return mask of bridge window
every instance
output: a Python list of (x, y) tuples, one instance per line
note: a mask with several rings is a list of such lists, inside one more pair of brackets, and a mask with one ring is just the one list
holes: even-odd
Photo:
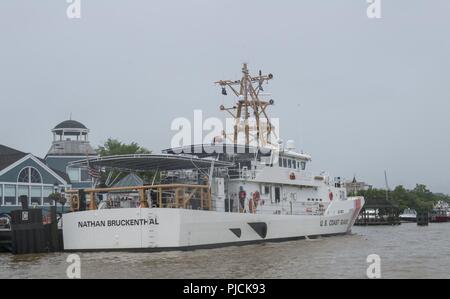
[(306, 162), (302, 161), (300, 164), (301, 168), (301, 170), (305, 170), (306, 168)]

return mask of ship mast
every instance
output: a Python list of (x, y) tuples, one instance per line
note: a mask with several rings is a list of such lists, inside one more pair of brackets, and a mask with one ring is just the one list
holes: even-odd
[[(228, 112), (234, 119), (234, 124), (233, 143), (237, 145), (239, 133), (243, 132), (245, 135), (245, 145), (249, 146), (251, 141), (250, 138), (250, 126), (249, 122), (254, 117), (257, 147), (270, 143), (270, 138), (273, 133), (274, 128), (267, 114), (267, 108), (275, 103), (273, 100), (265, 101), (260, 99), (260, 93), (263, 89), (262, 85), (273, 78), (273, 74), (263, 75), (260, 70), (258, 76), (250, 76), (247, 63), (244, 62), (242, 70), (243, 75), (241, 80), (221, 80), (214, 83), (222, 87), (222, 94), (227, 96), (227, 87), (239, 98), (235, 106), (228, 108), (222, 105), (220, 106), (220, 110)], [(262, 124), (265, 123), (266, 128), (263, 131)], [(227, 138), (226, 132), (223, 132), (224, 138)], [(244, 126), (240, 125), (243, 121)]]

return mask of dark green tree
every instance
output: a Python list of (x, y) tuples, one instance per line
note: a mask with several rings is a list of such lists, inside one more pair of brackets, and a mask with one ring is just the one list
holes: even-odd
[[(415, 188), (411, 190), (408, 190), (401, 185), (397, 186), (394, 190), (388, 192), (390, 203), (396, 206), (401, 210), (408, 208), (414, 209), (417, 211), (431, 211), (436, 203), (441, 200), (450, 203), (450, 196), (442, 194), (434, 194), (424, 184), (416, 184)], [(361, 195), (365, 197), (367, 204), (375, 204), (385, 201), (386, 197), (386, 190), (373, 188), (373, 189), (361, 192)]]
[(65, 205), (67, 201), (66, 197), (61, 194), (62, 193), (57, 192), (55, 193), (51, 193), (48, 197), (48, 199), (55, 202), (60, 204), (62, 208), (62, 213), (64, 213), (64, 205)]
[[(99, 155), (103, 157), (106, 156), (124, 155), (139, 154), (151, 154), (151, 151), (135, 142), (132, 142), (128, 144), (113, 138), (109, 138), (103, 145), (99, 146), (96, 150)], [(105, 173), (102, 173), (100, 181), (98, 187), (107, 187), (106, 184), (107, 177), (111, 174), (112, 177), (115, 178), (115, 182), (116, 182), (126, 176), (126, 173), (121, 173), (117, 171), (110, 172), (113, 170), (109, 170)], [(148, 181), (148, 178), (152, 176), (152, 173), (141, 173), (139, 174), (144, 181)]]
[(152, 152), (145, 148), (140, 146), (135, 142), (128, 144), (122, 142), (116, 139), (110, 138), (103, 145), (98, 147), (96, 151), (101, 156), (123, 155), (132, 154), (149, 154)]

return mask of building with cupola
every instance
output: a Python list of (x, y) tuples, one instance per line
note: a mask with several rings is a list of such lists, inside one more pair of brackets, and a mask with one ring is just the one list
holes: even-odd
[(53, 141), (51, 146), (45, 158), (46, 163), (51, 167), (67, 174), (70, 180), (73, 189), (80, 189), (92, 187), (92, 178), (89, 176), (87, 167), (72, 167), (68, 165), (71, 162), (88, 158), (97, 157), (97, 154), (90, 144), (89, 139), (89, 129), (83, 124), (74, 120), (65, 120), (52, 129)]
[(50, 193), (61, 192), (68, 189), (75, 189), (88, 188), (92, 187), (92, 179), (88, 174), (88, 170), (84, 167), (70, 167), (69, 163), (73, 161), (82, 160), (88, 157), (97, 157), (96, 153), (89, 143), (89, 129), (81, 123), (73, 120), (68, 120), (59, 124), (52, 129), (53, 139), (50, 149), (44, 159), (36, 156), (31, 153), (22, 151), (5, 145), (0, 144), (0, 214), (9, 212), (21, 205), (20, 198), (26, 195), (29, 206), (49, 206), (54, 204), (49, 197)]

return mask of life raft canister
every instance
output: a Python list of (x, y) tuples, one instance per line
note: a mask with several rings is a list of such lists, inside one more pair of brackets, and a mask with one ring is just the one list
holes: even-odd
[(333, 192), (329, 192), (329, 198), (331, 202), (333, 199)]

